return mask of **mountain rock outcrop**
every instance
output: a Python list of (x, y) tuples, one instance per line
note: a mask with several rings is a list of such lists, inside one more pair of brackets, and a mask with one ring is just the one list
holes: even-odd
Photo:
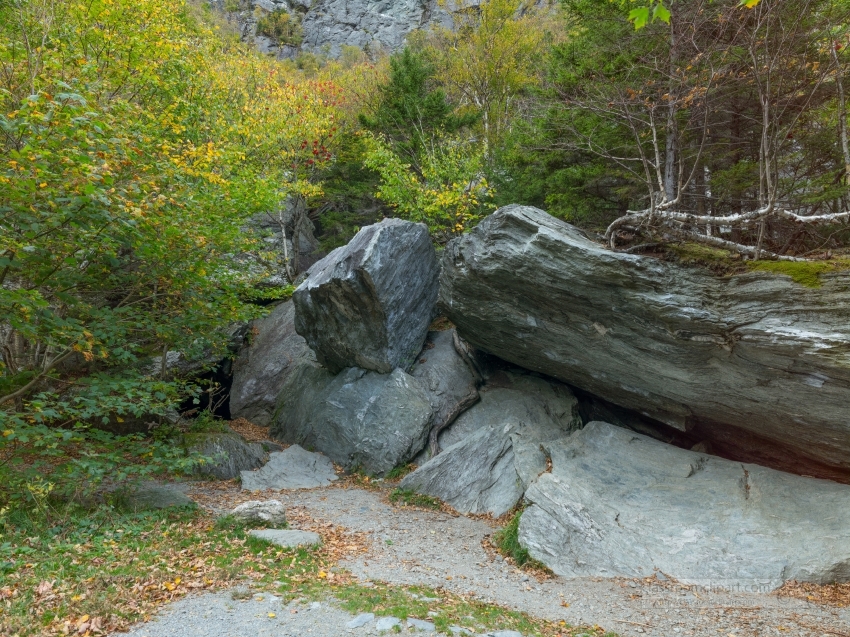
[(511, 205), (494, 213), (468, 234), (449, 243), (442, 256), (440, 307), (467, 342), (517, 365), (549, 375), (620, 406), (630, 409), (709, 442), (721, 455), (817, 476), (847, 479), (850, 474), (850, 321), (850, 270), (821, 275), (822, 287), (808, 288), (783, 275), (756, 271), (725, 277), (652, 258), (611, 251), (588, 239), (581, 231), (535, 208)]

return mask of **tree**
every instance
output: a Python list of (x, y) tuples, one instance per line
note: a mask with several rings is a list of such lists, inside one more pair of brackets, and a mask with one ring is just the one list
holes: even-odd
[(538, 84), (541, 77), (540, 70), (546, 43), (551, 40), (552, 33), (547, 24), (552, 9), (541, 10), (528, 0), (487, 0), (477, 5), (453, 12), (453, 29), (437, 29), (433, 43), (438, 70), (437, 77), (458, 103), (470, 106), (482, 116), (485, 144), (489, 147), (497, 144), (513, 115), (513, 102), (523, 91)]
[(379, 98), (371, 113), (360, 114), (360, 123), (366, 129), (382, 136), (404, 160), (416, 170), (421, 170), (420, 158), (435, 133), (453, 134), (477, 120), (477, 114), (457, 115), (453, 106), (448, 100), (443, 90), (435, 85), (433, 67), (428, 61), (425, 54), (406, 47), (402, 52), (393, 55), (390, 60), (390, 74), (388, 82), (378, 87)]
[(834, 46), (848, 20), (846, 4), (830, 0), (766, 1), (742, 15), (736, 2), (673, 3), (669, 24), (657, 23), (635, 33), (606, 3), (576, 0), (567, 4), (576, 38), (557, 49), (548, 122), (559, 122), (563, 135), (551, 146), (568, 153), (585, 155), (609, 167), (621, 182), (616, 187), (631, 210), (612, 221), (605, 234), (613, 246), (619, 239), (641, 237), (651, 243), (669, 238), (700, 242), (753, 257), (794, 259), (819, 245), (818, 226), (829, 226), (828, 237), (848, 219), (841, 136), (826, 132), (840, 130), (846, 114), (840, 116), (841, 56)]

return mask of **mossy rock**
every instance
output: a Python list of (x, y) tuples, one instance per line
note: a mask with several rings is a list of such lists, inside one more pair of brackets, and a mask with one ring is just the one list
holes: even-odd
[(808, 288), (820, 288), (823, 283), (820, 275), (850, 269), (850, 259), (843, 258), (829, 261), (752, 261), (747, 264), (750, 270), (755, 271), (767, 272), (789, 276), (795, 282)]

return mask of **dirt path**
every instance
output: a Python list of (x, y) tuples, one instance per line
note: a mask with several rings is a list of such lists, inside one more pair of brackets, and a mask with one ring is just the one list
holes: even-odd
[(247, 499), (278, 499), (295, 513), (345, 527), (351, 532), (365, 534), (371, 545), (370, 553), (340, 562), (360, 579), (382, 581), (394, 584), (422, 584), (462, 593), (545, 619), (564, 620), (571, 624), (599, 625), (624, 637), (672, 637), (678, 635), (700, 637), (764, 637), (769, 635), (811, 637), (850, 637), (850, 609), (829, 607), (771, 594), (692, 591), (671, 582), (592, 579), (565, 580), (561, 578), (539, 579), (513, 567), (484, 547), (486, 538), (496, 529), (489, 521), (389, 505), (385, 491), (335, 487), (323, 489), (247, 494), (234, 488), (209, 494), (199, 491), (194, 497), (205, 506), (224, 509)]

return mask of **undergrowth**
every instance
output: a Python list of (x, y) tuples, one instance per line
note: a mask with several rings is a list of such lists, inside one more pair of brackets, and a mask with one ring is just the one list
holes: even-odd
[(522, 515), (523, 511), (519, 510), (511, 519), (507, 525), (500, 530), (493, 534), (492, 540), (494, 545), (502, 555), (512, 558), (516, 565), (521, 567), (525, 566), (546, 572), (551, 572), (545, 565), (531, 557), (527, 549), (521, 546), (518, 536), (520, 519)]

